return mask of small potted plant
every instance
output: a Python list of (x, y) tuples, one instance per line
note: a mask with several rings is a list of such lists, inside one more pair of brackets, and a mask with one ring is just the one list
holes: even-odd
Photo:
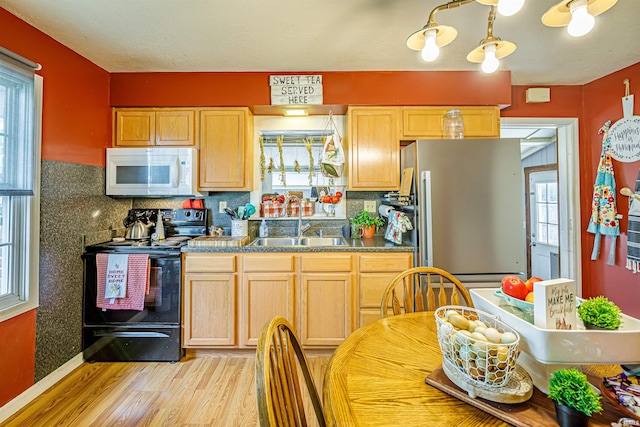
[(589, 418), (594, 413), (603, 411), (600, 401), (600, 397), (594, 390), (589, 383), (585, 374), (574, 368), (564, 368), (553, 372), (549, 381), (548, 397), (554, 401), (557, 421), (561, 427), (580, 427), (588, 425)]
[(372, 238), (378, 228), (384, 224), (384, 220), (378, 216), (372, 216), (370, 212), (366, 210), (362, 210), (356, 217), (350, 218), (350, 223), (354, 225), (358, 225), (360, 228), (360, 237), (365, 238)]
[(577, 308), (578, 314), (587, 328), (594, 327), (604, 329), (617, 329), (621, 324), (621, 311), (618, 306), (603, 296), (599, 296), (584, 300)]

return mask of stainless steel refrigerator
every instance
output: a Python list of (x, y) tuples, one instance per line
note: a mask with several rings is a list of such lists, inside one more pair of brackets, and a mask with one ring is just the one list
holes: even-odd
[(413, 168), (413, 179), (409, 205), (402, 208), (412, 221), (415, 230), (405, 233), (404, 240), (416, 246), (416, 265), (439, 267), (455, 275), (466, 285), (496, 285), (506, 274), (517, 274), (523, 279), (526, 271), (525, 256), (525, 230), (523, 173), (520, 158), (520, 144), (518, 139), (463, 139), (459, 140), (420, 140), (401, 149), (401, 169)]

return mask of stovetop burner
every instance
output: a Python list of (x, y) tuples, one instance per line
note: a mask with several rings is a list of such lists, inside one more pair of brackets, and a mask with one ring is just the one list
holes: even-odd
[(187, 245), (187, 241), (190, 240), (190, 237), (184, 236), (175, 236), (173, 237), (169, 237), (165, 240), (157, 242), (151, 242), (148, 240), (115, 240), (96, 244), (88, 246), (84, 249), (88, 252), (113, 252), (134, 251), (138, 252), (149, 251), (178, 251), (179, 253), (181, 247)]

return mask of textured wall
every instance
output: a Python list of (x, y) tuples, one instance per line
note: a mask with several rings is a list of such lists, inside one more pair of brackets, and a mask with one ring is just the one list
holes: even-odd
[(84, 239), (88, 244), (110, 239), (112, 228), (122, 227), (122, 221), (131, 205), (131, 199), (114, 199), (104, 196), (104, 168), (100, 167), (44, 160), (42, 164), (40, 265), (40, 303), (36, 318), (36, 357), (35, 380), (38, 381), (81, 352), (82, 320), (82, 279), (83, 269), (81, 257)]

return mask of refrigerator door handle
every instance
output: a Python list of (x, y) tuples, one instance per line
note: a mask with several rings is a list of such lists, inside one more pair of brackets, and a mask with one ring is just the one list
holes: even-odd
[(423, 260), (421, 265), (426, 266), (433, 267), (433, 226), (432, 222), (431, 173), (430, 171), (422, 171), (420, 177), (422, 186), (422, 194), (420, 194), (423, 207), (422, 212), (419, 213), (420, 221), (420, 227), (422, 231), (419, 237), (419, 244), (426, 249), (422, 251)]

